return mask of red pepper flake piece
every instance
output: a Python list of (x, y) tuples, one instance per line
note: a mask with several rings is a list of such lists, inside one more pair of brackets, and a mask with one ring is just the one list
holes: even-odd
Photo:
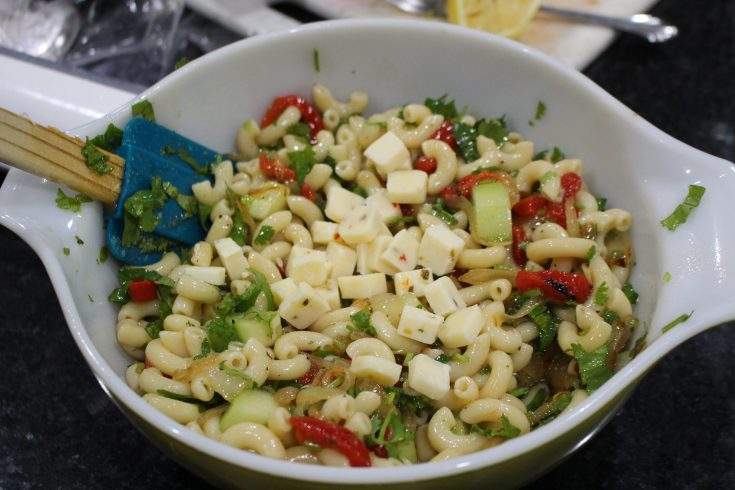
[(302, 385), (308, 385), (312, 383), (318, 373), (320, 369), (316, 363), (312, 362), (308, 371), (303, 375), (297, 379), (298, 383)]
[(315, 191), (308, 184), (304, 183), (301, 188), (301, 192), (302, 196), (315, 203), (317, 195)]
[(527, 257), (525, 251), (521, 248), (521, 244), (526, 241), (526, 236), (525, 232), (523, 228), (520, 224), (514, 224), (512, 228), (512, 251), (514, 260), (517, 265), (523, 267), (527, 262)]
[(457, 151), (458, 147), (454, 134), (454, 127), (452, 121), (444, 121), (437, 131), (430, 138), (440, 140), (447, 144), (455, 151)]
[(564, 191), (564, 198), (566, 199), (574, 197), (581, 188), (582, 186), (582, 180), (580, 176), (573, 172), (569, 172), (562, 175), (561, 180), (561, 185)]
[(572, 300), (578, 303), (583, 303), (588, 299), (593, 287), (583, 274), (571, 273), (555, 270), (544, 270), (542, 271), (519, 271), (516, 277), (516, 288), (522, 292), (534, 289), (539, 289), (548, 298), (560, 302), (564, 302)]
[(132, 301), (138, 303), (147, 302), (156, 299), (157, 295), (157, 291), (155, 283), (151, 280), (139, 279), (132, 282), (128, 285), (128, 291)]
[(345, 456), (352, 467), (366, 467), (371, 466), (371, 462), (368, 448), (360, 438), (343, 426), (312, 417), (291, 417), (289, 421), (293, 430), (294, 437), (298, 443), (302, 444), (307, 441), (321, 446), (321, 447), (333, 449)]
[(414, 169), (426, 172), (427, 174), (431, 174), (435, 172), (437, 168), (437, 159), (423, 155), (418, 158), (414, 164)]
[(310, 128), (312, 140), (315, 140), (317, 134), (323, 127), (322, 115), (314, 106), (301, 96), (292, 94), (276, 97), (273, 101), (270, 107), (268, 108), (261, 121), (261, 127), (265, 128), (275, 122), (278, 118), (288, 107), (293, 106), (297, 107), (301, 114), (301, 118)]
[(564, 228), (566, 228), (566, 216), (564, 204), (560, 203), (548, 202), (546, 209), (546, 217), (550, 220), (557, 223)]
[(506, 175), (501, 173), (489, 171), (482, 171), (477, 173), (468, 175), (460, 179), (457, 183), (457, 193), (462, 196), (469, 199), (471, 198), (473, 189), (479, 182), (487, 180), (492, 180), (506, 183), (508, 179)]
[(279, 181), (284, 183), (293, 181), (297, 178), (295, 172), (290, 168), (285, 166), (278, 160), (269, 158), (265, 153), (261, 153), (259, 157), (259, 166), (261, 171), (267, 178)]
[(547, 199), (539, 195), (530, 195), (519, 200), (512, 208), (512, 212), (517, 216), (521, 218), (532, 218), (538, 215), (543, 208), (547, 205), (548, 201)]

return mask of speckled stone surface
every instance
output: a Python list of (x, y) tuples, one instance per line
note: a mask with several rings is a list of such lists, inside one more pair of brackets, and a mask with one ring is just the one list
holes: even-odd
[[(120, 413), (96, 383), (68, 333), (58, 303), (42, 265), (31, 249), (3, 227), (0, 231), (0, 337), (0, 489), (41, 488), (169, 489), (203, 487), (207, 485), (151, 446)], [(592, 440), (531, 488), (735, 488), (735, 324), (710, 330), (676, 349), (649, 374), (619, 414)], [(648, 46), (630, 37), (620, 38), (585, 73), (654, 125), (693, 146), (733, 161), (735, 157), (735, 1), (729, 0), (694, 2), (663, 0), (653, 12), (680, 26), (680, 38), (664, 46)]]

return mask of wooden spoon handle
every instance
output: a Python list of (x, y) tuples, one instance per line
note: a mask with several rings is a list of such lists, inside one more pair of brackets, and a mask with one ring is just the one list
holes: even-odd
[(124, 160), (118, 156), (100, 149), (113, 169), (110, 173), (99, 175), (87, 167), (85, 157), (80, 153), (85, 142), (78, 138), (68, 135), (53, 127), (41, 126), (26, 118), (0, 108), (0, 159), (12, 166), (65, 185), (94, 199), (109, 205), (114, 204), (119, 195), (124, 169)]

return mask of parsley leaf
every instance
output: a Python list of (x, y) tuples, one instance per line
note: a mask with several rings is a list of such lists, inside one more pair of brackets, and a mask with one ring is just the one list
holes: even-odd
[(476, 145), (477, 131), (474, 127), (464, 123), (459, 122), (454, 124), (453, 130), (454, 136), (462, 158), (467, 162), (477, 160), (480, 156)]
[(609, 345), (605, 345), (591, 352), (587, 352), (578, 344), (572, 344), (573, 356), (577, 361), (581, 380), (588, 392), (594, 391), (607, 381), (613, 375), (613, 371), (608, 365)]
[(123, 131), (111, 122), (107, 127), (104, 133), (96, 136), (89, 141), (94, 145), (110, 152), (114, 152), (121, 146), (123, 137)]
[(603, 306), (607, 303), (609, 295), (609, 287), (606, 282), (603, 282), (598, 288), (595, 293), (594, 300), (595, 304), (599, 306)]
[(686, 321), (690, 318), (693, 313), (693, 311), (687, 314), (682, 314), (662, 328), (662, 334), (667, 332), (676, 326)]
[(235, 212), (233, 215), (233, 225), (229, 237), (239, 245), (241, 246), (245, 245), (249, 229), (246, 224), (242, 216), (242, 213), (239, 207), (235, 207)]
[(224, 402), (223, 398), (217, 392), (212, 399), (206, 402), (192, 397), (175, 393), (167, 390), (160, 389), (156, 391), (157, 394), (167, 398), (197, 405), (200, 413), (205, 411), (210, 408), (220, 405)]
[(598, 211), (604, 211), (606, 210), (607, 202), (607, 198), (601, 197), (599, 197), (595, 200), (597, 200), (597, 205)]
[(270, 311), (277, 310), (274, 299), (273, 294), (267, 281), (264, 275), (260, 272), (251, 268), (247, 270), (251, 273), (252, 284), (258, 287), (267, 300), (267, 309)]
[(476, 424), (473, 424), (470, 429), (473, 432), (479, 433), (487, 437), (502, 437), (508, 439), (517, 437), (521, 433), (520, 429), (512, 425), (509, 420), (505, 415), (502, 415), (500, 421), (502, 426), (498, 428), (483, 428)]
[(632, 304), (636, 304), (640, 295), (635, 291), (635, 290), (631, 283), (627, 282), (622, 286), (622, 291), (627, 298)]
[(107, 247), (106, 246), (102, 246), (99, 251), (97, 259), (97, 264), (102, 264), (106, 262), (109, 256), (109, 251)]
[(320, 72), (320, 53), (318, 49), (314, 48), (312, 52), (312, 61), (314, 70), (318, 73)]
[(353, 332), (358, 331), (364, 332), (372, 336), (376, 336), (377, 334), (374, 328), (370, 322), (370, 311), (367, 309), (363, 309), (354, 313), (350, 316), (351, 324), (347, 327), (349, 331)]
[(665, 272), (662, 278), (663, 282), (667, 283), (671, 281), (672, 277), (671, 273), (667, 271), (668, 272)]
[(224, 317), (217, 316), (206, 323), (207, 335), (211, 348), (216, 352), (221, 352), (227, 349), (228, 346), (231, 341), (239, 341), (240, 339), (238, 334), (235, 328), (234, 323), (225, 321)]
[(678, 226), (686, 222), (692, 210), (698, 206), (705, 192), (705, 188), (698, 185), (689, 185), (688, 194), (682, 203), (677, 206), (671, 214), (660, 222), (664, 227), (671, 231), (676, 230)]
[(163, 156), (169, 156), (174, 155), (183, 161), (193, 169), (198, 175), (208, 175), (210, 172), (210, 165), (200, 163), (184, 148), (175, 148), (170, 145), (166, 145), (161, 148), (160, 153)]
[(508, 135), (509, 133), (506, 125), (505, 116), (498, 118), (494, 118), (482, 119), (476, 122), (475, 128), (478, 135), (482, 135), (491, 139), (498, 145), (501, 145), (508, 140)]
[(431, 400), (421, 394), (411, 395), (406, 394), (402, 388), (396, 387), (385, 387), (384, 390), (390, 394), (394, 394), (395, 398), (394, 397), (395, 404), (399, 409), (411, 412), (417, 415), (424, 411), (430, 410), (432, 407)]
[(155, 122), (155, 115), (153, 107), (150, 101), (146, 100), (142, 100), (132, 105), (131, 110), (133, 117), (142, 117), (148, 121)]
[[(371, 432), (364, 438), (368, 446), (384, 446), (390, 456), (405, 462), (417, 462), (416, 449), (414, 441), (415, 435), (413, 431), (408, 430), (399, 411), (394, 404), (396, 393), (389, 393), (384, 403), (388, 408), (372, 415), (371, 420)], [(385, 414), (382, 418), (380, 413)]]
[(547, 401), (529, 415), (529, 418), (533, 425), (544, 424), (552, 420), (564, 410), (571, 403), (572, 397), (572, 392), (559, 392), (554, 395), (551, 400)]
[(553, 163), (556, 163), (566, 158), (566, 156), (562, 150), (555, 145), (551, 150), (545, 150), (540, 152), (533, 156), (533, 160), (547, 160)]
[(124, 226), (122, 240), (124, 246), (131, 246), (136, 245), (141, 232), (153, 232), (157, 225), (160, 217), (159, 209), (163, 207), (168, 197), (164, 189), (160, 176), (152, 177), (150, 189), (142, 189), (137, 191), (125, 201), (124, 206), (125, 213)]
[(68, 247), (64, 247), (62, 250), (62, 252), (65, 256), (69, 256), (70, 254), (70, 249)]
[(426, 98), (424, 104), (428, 108), (433, 112), (431, 113), (443, 115), (446, 121), (456, 118), (458, 114), (454, 100), (447, 100), (448, 94), (445, 94), (437, 99)]
[(177, 70), (182, 67), (189, 63), (189, 61), (190, 61), (188, 57), (182, 56), (176, 61), (174, 66), (174, 70)]
[(368, 198), (368, 192), (362, 187), (356, 184), (355, 184), (351, 186), (350, 191), (364, 198)]
[(438, 198), (432, 206), (431, 210), (431, 214), (445, 222), (449, 226), (455, 226), (458, 222), (454, 215), (449, 212), (443, 199)]
[(80, 245), (84, 245), (84, 241), (77, 235), (74, 236), (74, 237), (77, 244)]
[(551, 312), (545, 303), (541, 303), (534, 307), (528, 314), (529, 318), (538, 326), (539, 336), (539, 350), (544, 351), (551, 345), (557, 333), (559, 322), (558, 318)]
[(271, 226), (267, 225), (263, 225), (258, 232), (254, 239), (254, 244), (259, 245), (265, 245), (269, 243), (274, 235), (274, 230)]
[(302, 138), (306, 141), (310, 141), (311, 137), (311, 132), (310, 128), (306, 123), (302, 122), (298, 122), (288, 127), (286, 133), (292, 135)]
[(163, 318), (160, 317), (155, 320), (147, 323), (144, 328), (149, 337), (153, 339), (159, 338), (160, 332), (163, 328)]
[(71, 211), (75, 213), (80, 212), (82, 203), (92, 202), (92, 199), (82, 194), (76, 194), (74, 197), (66, 195), (62, 189), (58, 187), (57, 192), (57, 196), (55, 200), (56, 204), (59, 209)]
[(590, 261), (593, 259), (596, 254), (596, 246), (592, 245), (594, 246), (591, 246), (587, 253), (587, 260)]
[(87, 139), (81, 151), (82, 156), (84, 157), (86, 166), (99, 175), (104, 175), (112, 171), (112, 167), (107, 161), (107, 156), (102, 153), (91, 141)]
[(537, 104), (536, 110), (535, 113), (534, 120), (538, 121), (544, 117), (546, 113), (546, 106), (544, 102), (539, 100)]
[(311, 146), (307, 146), (304, 150), (288, 152), (288, 156), (291, 163), (291, 167), (296, 174), (297, 180), (299, 184), (303, 184), (304, 179), (311, 170), (315, 163), (315, 154), (313, 149)]
[(198, 202), (194, 195), (189, 195), (181, 194), (179, 190), (171, 182), (163, 182), (162, 186), (165, 193), (172, 199), (174, 199), (184, 212), (186, 217), (190, 217), (198, 214)]

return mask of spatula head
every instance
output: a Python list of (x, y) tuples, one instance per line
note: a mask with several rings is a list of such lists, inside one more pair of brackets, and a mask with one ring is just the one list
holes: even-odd
[[(152, 178), (160, 177), (163, 182), (169, 182), (175, 186), (181, 194), (191, 195), (191, 185), (210, 178), (209, 174), (198, 173), (192, 166), (192, 161), (208, 170), (211, 163), (218, 159), (218, 153), (155, 123), (139, 118), (134, 118), (125, 126), (123, 143), (118, 152), (125, 160), (125, 171), (117, 206), (107, 223), (107, 236), (108, 248), (114, 257), (124, 263), (134, 265), (145, 265), (156, 261), (162, 256), (162, 252), (145, 250), (135, 246), (123, 246), (122, 237), (124, 214), (124, 202), (137, 191), (150, 188)], [(205, 233), (196, 216), (187, 216), (185, 211), (173, 199), (167, 200), (160, 212), (160, 218), (153, 234), (171, 240), (184, 247), (193, 245), (204, 238)]]

